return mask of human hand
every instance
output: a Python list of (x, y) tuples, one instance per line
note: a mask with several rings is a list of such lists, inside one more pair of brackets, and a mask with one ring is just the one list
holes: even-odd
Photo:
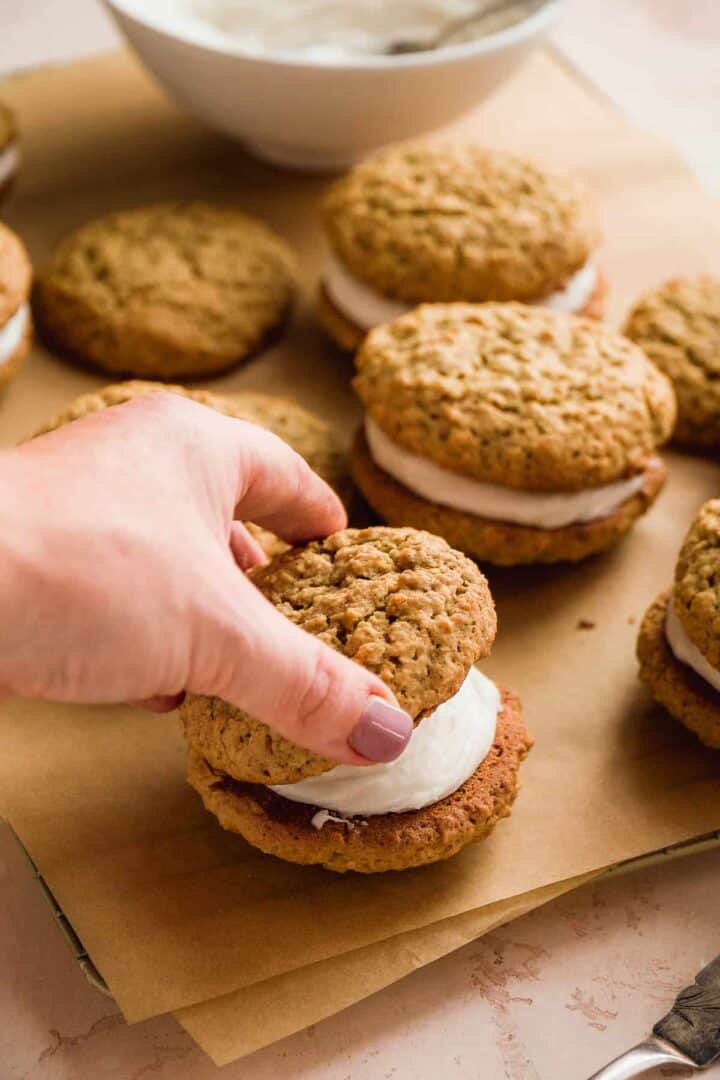
[(236, 516), (256, 522), (290, 542), (301, 542), (345, 527), (345, 511), (336, 495), (285, 442), (263, 429), (170, 393), (158, 393), (103, 411), (0, 454), (0, 602), (4, 626), (0, 651), (0, 684), (6, 692), (49, 700), (95, 703), (139, 701), (159, 709), (175, 707), (185, 690), (221, 697), (266, 723), (298, 744), (337, 761), (352, 764), (392, 760), (405, 748), (413, 725), (382, 681), (291, 623), (264, 598), (242, 572), (265, 557)]

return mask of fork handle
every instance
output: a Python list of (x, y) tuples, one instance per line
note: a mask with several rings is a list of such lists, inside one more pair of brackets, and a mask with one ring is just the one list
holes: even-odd
[(678, 1067), (693, 1067), (692, 1061), (669, 1044), (650, 1039), (628, 1051), (594, 1074), (588, 1080), (628, 1080), (661, 1065), (674, 1065)]

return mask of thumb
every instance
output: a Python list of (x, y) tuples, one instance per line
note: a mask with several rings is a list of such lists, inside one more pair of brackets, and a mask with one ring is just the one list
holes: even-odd
[(231, 599), (208, 636), (209, 662), (204, 671), (197, 671), (192, 691), (218, 696), (260, 720), (296, 744), (341, 763), (358, 765), (395, 760), (405, 748), (413, 732), (413, 719), (398, 706), (390, 689), (376, 676), (300, 628), (279, 612), (248, 580), (233, 568), (233, 582), (223, 595)]

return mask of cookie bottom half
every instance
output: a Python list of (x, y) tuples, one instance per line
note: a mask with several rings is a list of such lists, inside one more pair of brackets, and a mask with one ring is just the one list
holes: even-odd
[(720, 694), (688, 666), (678, 660), (669, 646), (665, 631), (665, 619), (672, 592), (669, 588), (659, 596), (646, 612), (640, 628), (637, 645), (637, 655), (640, 666), (640, 679), (649, 689), (657, 701), (664, 706), (671, 715), (691, 731), (706, 745), (720, 750)]
[[(318, 292), (317, 305), (317, 313), (320, 324), (331, 339), (342, 351), (352, 353), (360, 347), (367, 333), (339, 310), (331, 298), (325, 285), (321, 284)], [(593, 292), (583, 308), (574, 314), (599, 320), (603, 318), (608, 285), (606, 276), (600, 272)]]
[(351, 467), (356, 484), (373, 510), (389, 523), (408, 525), (432, 532), (443, 537), (454, 547), (479, 560), (503, 566), (580, 560), (613, 546), (652, 504), (665, 483), (666, 469), (660, 458), (652, 458), (646, 469), (643, 487), (612, 514), (596, 520), (553, 529), (543, 529), (485, 518), (430, 502), (406, 488), (378, 466), (371, 457), (363, 430), (358, 433), (352, 452)]
[(318, 829), (311, 822), (319, 808), (291, 801), (265, 787), (239, 782), (211, 768), (202, 756), (190, 749), (188, 757), (188, 781), (200, 794), (207, 809), (216, 816), (224, 829), (241, 834), (247, 841), (264, 852), (295, 863), (318, 864), (337, 872), (354, 871), (369, 873), (410, 868), (450, 858), (462, 848), (489, 835), (499, 820), (509, 815), (517, 793), (519, 766), (533, 744), (524, 725), (519, 698), (504, 690), (494, 743), (487, 757), (467, 781), (453, 794), (422, 810), (337, 821), (331, 819)]

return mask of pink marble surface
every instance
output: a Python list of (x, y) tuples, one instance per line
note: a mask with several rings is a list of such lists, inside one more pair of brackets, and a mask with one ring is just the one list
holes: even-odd
[[(583, 888), (491, 934), (333, 1018), (223, 1069), (228, 1080), (274, 1080), (284, 1074), (296, 1080), (421, 1080), (437, 1076), (481, 1080), (583, 1080), (600, 1065), (642, 1038), (696, 971), (720, 951), (718, 908), (720, 853), (710, 853)], [(80, 972), (11, 833), (3, 826), (0, 830), (0, 886), (4, 908), (0, 923), (0, 1078), (8, 1080), (206, 1080), (218, 1071), (172, 1019), (163, 1017), (128, 1028), (112, 1002), (91, 987)], [(720, 1066), (705, 1074), (720, 1079)]]
[[(587, 887), (469, 946), (332, 1019), (224, 1069), (229, 1080), (273, 1080), (283, 1074), (302, 1080), (422, 1080), (441, 1076), (477, 1080), (580, 1080), (641, 1037), (698, 969), (720, 951), (720, 852)], [(111, 1001), (91, 988), (77, 967), (10, 832), (0, 826), (0, 1080), (205, 1080), (218, 1072), (170, 1017), (127, 1028)], [(557, 44), (639, 122), (674, 139), (710, 186), (720, 190), (719, 87), (720, 7), (716, 0), (574, 0), (554, 38)], [(87, 54), (114, 45), (116, 34), (96, 0), (0, 0), (0, 71)], [(705, 1074), (720, 1079), (720, 1066)]]

